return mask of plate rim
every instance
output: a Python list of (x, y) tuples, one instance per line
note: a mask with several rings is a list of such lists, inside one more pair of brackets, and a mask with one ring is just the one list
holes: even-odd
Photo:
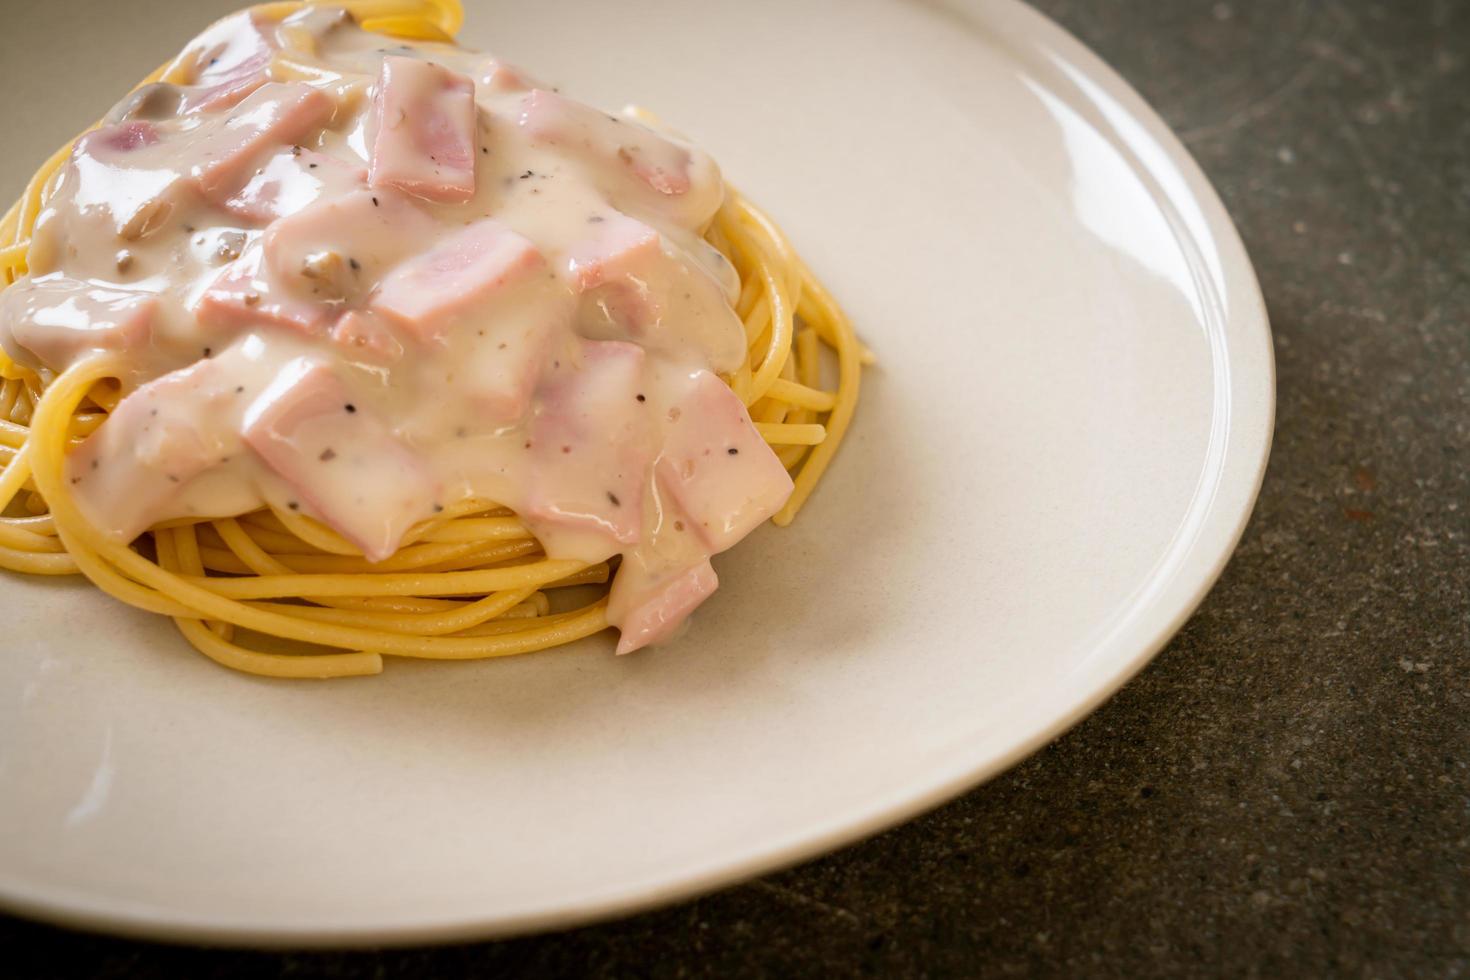
[[(1194, 580), (1185, 595), (1135, 653), (1119, 658), (1103, 681), (998, 754), (930, 773), (886, 792), (878, 802), (808, 826), (766, 846), (737, 851), (706, 863), (513, 914), (467, 914), (422, 921), (369, 922), (338, 926), (307, 925), (301, 928), (229, 923), (203, 916), (191, 920), (174, 910), (137, 904), (123, 910), (70, 888), (35, 889), (0, 873), (0, 909), (28, 918), (130, 938), (165, 942), (280, 949), (379, 948), (505, 938), (580, 926), (628, 916), (719, 890), (829, 853), (895, 827), (952, 800), (1013, 767), (1085, 719), (1153, 660), (1201, 604), (1230, 562), (1254, 510), (1270, 456), (1276, 409), (1275, 359), (1268, 313), (1255, 271), (1235, 225), (1215, 189), (1186, 146), (1130, 83), (1060, 24), (1019, 0), (958, 0), (963, 7), (1030, 37), (1032, 47), (1043, 41), (1118, 101), (1184, 179), (1189, 198), (1200, 208), (1213, 241), (1219, 246), (1232, 327), (1239, 340), (1253, 341), (1263, 374), (1251, 430), (1241, 430), (1240, 445), (1226, 445), (1221, 481), (1226, 467), (1249, 489), (1228, 514), (1212, 503), (1203, 514), (1216, 528), (1219, 549), (1185, 575), (1178, 569), (1166, 582), (1175, 586), (1183, 576)], [(930, 13), (953, 10), (944, 0), (920, 0)], [(1144, 160), (1130, 159), (1134, 171), (1154, 172)]]

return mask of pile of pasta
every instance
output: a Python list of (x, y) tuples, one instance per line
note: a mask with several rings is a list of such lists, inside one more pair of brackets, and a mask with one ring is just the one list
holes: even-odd
[[(560, 646), (605, 629), (607, 565), (549, 559), (525, 524), (490, 500), (465, 500), (410, 529), (394, 556), (373, 564), (335, 531), (304, 515), (266, 508), (239, 517), (159, 524), (130, 544), (122, 544), (88, 523), (69, 494), (62, 467), (67, 450), (102, 424), (121, 396), (117, 364), (100, 351), (57, 376), (31, 370), (0, 356), (0, 567), (41, 576), (83, 574), (106, 593), (137, 608), (172, 618), (191, 645), (220, 664), (256, 675), (317, 678), (377, 674), (385, 656), (451, 660), (501, 657)], [(748, 359), (727, 381), (745, 404), (757, 428), (793, 476), (796, 489), (773, 523), (789, 524), (827, 468), (853, 416), (865, 352), (844, 313), (769, 218), (727, 185), (725, 200), (706, 236), (738, 269), (742, 290), (736, 307), (748, 339)], [(408, 39), (451, 41), (463, 21), (457, 0), (338, 0), (365, 29)], [(0, 223), (0, 290), (26, 273), (31, 233), (57, 173), (72, 150), (69, 143), (45, 162)], [(183, 56), (138, 83), (186, 80)], [(307, 5), (293, 1), (254, 8), (264, 17), (278, 19)], [(823, 387), (823, 374), (835, 375), (835, 387)]]

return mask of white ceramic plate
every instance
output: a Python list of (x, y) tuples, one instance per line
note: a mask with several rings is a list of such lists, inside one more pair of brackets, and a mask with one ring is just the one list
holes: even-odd
[[(1273, 410), (1273, 361), (1263, 304), (1241, 243), (1204, 177), (1155, 115), (1105, 66), (1050, 22), (1015, 2), (605, 3), (472, 4), (465, 36), (604, 106), (641, 101), (712, 150), (730, 177), (776, 216), (849, 309), (883, 365), (869, 373), (852, 438), (797, 525), (765, 529), (717, 563), (723, 586), (678, 645), (618, 660), (606, 636), (551, 655), (459, 666), (392, 662), (381, 679), (322, 684), (264, 681), (225, 672), (191, 652), (166, 622), (118, 606), (83, 585), (5, 577), (0, 583), (0, 901), (24, 913), (144, 935), (288, 943), (389, 942), (492, 935), (565, 925), (687, 896), (827, 850), (911, 816), (997, 773), (1077, 721), (1148, 661), (1198, 603), (1227, 560), (1252, 506), (1267, 455)], [(76, 16), (78, 62), (122, 58), (119, 30), (148, 41), (126, 74), (139, 75), (168, 52), (150, 25), (176, 23), (179, 43), (206, 13), (182, 0), (140, 0), (137, 18)], [(101, 109), (116, 96), (69, 77), (56, 103)], [(17, 132), (6, 156), (35, 162), (49, 149)], [(32, 14), (33, 56), (46, 56), (45, 16)]]

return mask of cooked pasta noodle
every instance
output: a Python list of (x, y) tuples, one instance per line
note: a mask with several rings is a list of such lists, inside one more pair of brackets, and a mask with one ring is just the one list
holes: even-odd
[[(191, 645), (222, 665), (258, 675), (317, 678), (377, 674), (385, 656), (455, 660), (522, 654), (565, 644), (605, 629), (609, 564), (550, 559), (525, 523), (491, 499), (456, 502), (409, 530), (392, 556), (374, 563), (340, 533), (304, 514), (269, 507), (233, 518), (161, 522), (127, 545), (90, 523), (68, 488), (64, 464), (69, 449), (108, 420), (125, 376), (114, 354), (96, 352), (54, 376), (0, 357), (0, 567), (36, 575), (82, 574), (104, 592), (137, 608), (172, 618)], [(748, 340), (746, 361), (726, 380), (794, 480), (794, 491), (772, 520), (783, 527), (794, 518), (833, 459), (854, 414), (865, 351), (840, 307), (767, 216), (729, 186), (706, 239), (732, 263), (742, 285), (736, 308)], [(445, 40), (454, 36), (462, 19), (457, 0), (340, 0), (364, 29), (407, 39)], [(69, 143), (44, 163), (0, 223), (0, 289), (26, 274), (33, 230), (69, 152)], [(148, 76), (145, 82), (178, 80), (185, 67), (178, 59)], [(256, 9), (264, 17), (283, 18), (304, 4), (274, 3)]]

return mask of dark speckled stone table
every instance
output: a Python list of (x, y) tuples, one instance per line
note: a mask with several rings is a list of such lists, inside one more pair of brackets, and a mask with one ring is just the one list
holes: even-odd
[(1275, 449), (1257, 510), (1238, 553), (1205, 605), (1153, 664), (1092, 718), (1015, 770), (922, 819), (809, 865), (673, 908), (574, 932), (482, 945), (374, 953), (288, 955), (173, 948), (98, 938), (0, 918), (0, 974), (153, 977), (556, 975), (1233, 975), (1470, 976), (1470, 3), (1441, 0), (1322, 2), (1315, 0), (1042, 0), (1037, 4), (1102, 54), (1165, 115), (1215, 182), (1254, 257), (1275, 330), (1280, 389)]

